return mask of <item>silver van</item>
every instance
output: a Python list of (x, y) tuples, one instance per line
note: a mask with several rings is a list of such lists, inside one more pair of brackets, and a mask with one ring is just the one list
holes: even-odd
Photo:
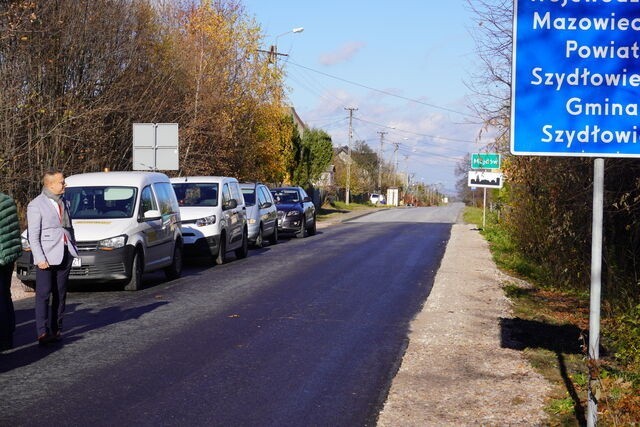
[(227, 260), (228, 251), (234, 251), (237, 258), (245, 258), (248, 253), (248, 231), (245, 202), (237, 179), (232, 177), (214, 176), (190, 176), (186, 177), (171, 178), (171, 182), (178, 200), (182, 221), (182, 234), (184, 239), (185, 255), (204, 255), (213, 257), (216, 264), (224, 264)]
[(266, 185), (259, 183), (241, 183), (240, 185), (245, 201), (247, 216), (249, 243), (257, 248), (262, 248), (266, 238), (270, 244), (277, 244), (278, 240), (278, 232), (277, 223), (278, 217), (276, 205), (272, 195), (269, 189)]
[[(168, 177), (162, 173), (146, 172), (100, 172), (74, 175), (66, 177), (65, 199), (70, 203), (70, 212), (80, 257), (74, 259), (69, 279), (71, 283), (80, 282), (88, 284), (118, 281), (123, 283), (126, 290), (141, 290), (143, 273), (163, 269), (168, 280), (177, 278), (181, 275), (183, 242), (180, 226), (181, 219), (178, 203)], [(29, 286), (33, 286), (35, 279), (35, 271), (26, 233), (23, 233), (23, 254), (16, 264), (17, 277)]]

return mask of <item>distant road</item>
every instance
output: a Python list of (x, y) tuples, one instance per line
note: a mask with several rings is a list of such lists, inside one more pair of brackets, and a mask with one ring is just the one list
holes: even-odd
[(285, 426), (318, 425), (345, 426), (373, 425), (405, 349), (409, 322), (420, 309), (428, 295), (450, 234), (451, 224), (460, 216), (462, 204), (436, 208), (405, 208), (380, 211), (347, 223), (318, 230), (318, 235), (302, 239), (282, 239), (278, 245), (251, 251), (248, 258), (213, 267), (204, 264), (188, 266), (182, 278), (165, 284), (159, 275), (146, 276), (147, 288), (138, 292), (70, 292), (63, 345), (42, 349), (35, 344), (32, 299), (16, 302), (18, 325), (15, 350), (0, 355), (0, 425), (198, 425)]

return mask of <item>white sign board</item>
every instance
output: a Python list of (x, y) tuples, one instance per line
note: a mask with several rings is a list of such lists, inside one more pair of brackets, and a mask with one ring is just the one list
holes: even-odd
[(178, 123), (133, 123), (133, 170), (153, 171), (162, 170), (179, 170), (179, 153), (178, 146), (179, 144)]
[(469, 187), (496, 188), (502, 188), (503, 184), (503, 174), (501, 173), (474, 171), (473, 170), (468, 172), (468, 183)]

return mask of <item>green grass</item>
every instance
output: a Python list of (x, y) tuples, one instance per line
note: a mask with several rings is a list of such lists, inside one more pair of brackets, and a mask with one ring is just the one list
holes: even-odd
[[(493, 213), (487, 213), (485, 227), (482, 227), (482, 208), (465, 208), (464, 221), (476, 225), (489, 244), (493, 258), (499, 268), (530, 283), (532, 287), (522, 287), (515, 283), (504, 283), (505, 294), (513, 303), (513, 312), (515, 317), (551, 325), (575, 325), (584, 330), (588, 324), (588, 293), (555, 288), (553, 278), (544, 272), (542, 265), (535, 265), (524, 257), (504, 226)], [(613, 355), (601, 357), (599, 381), (603, 395), (598, 410), (604, 412), (598, 417), (602, 425), (636, 425), (640, 416), (640, 377), (638, 371), (640, 344), (640, 305), (624, 315), (618, 315), (615, 319), (603, 319), (603, 342), (612, 344)], [(524, 354), (534, 368), (553, 384), (545, 410), (550, 416), (549, 425), (577, 425), (576, 405), (586, 411), (585, 402), (589, 380), (585, 355), (558, 353), (544, 348), (526, 348)], [(570, 388), (573, 393), (571, 397), (568, 392)], [(580, 402), (574, 401), (577, 395)]]
[(482, 226), (483, 216), (483, 211), (481, 208), (471, 207), (466, 207), (463, 214), (463, 218), (465, 222), (471, 224), (475, 224), (479, 230)]
[(346, 213), (359, 210), (368, 209), (372, 208), (372, 205), (367, 204), (363, 204), (351, 203), (348, 205), (345, 203), (340, 201), (336, 201), (331, 204), (324, 204), (317, 212), (317, 219), (321, 221), (329, 219), (342, 213)]
[(544, 280), (545, 278), (543, 273), (539, 267), (525, 259), (519, 252), (515, 243), (506, 229), (499, 223), (497, 215), (492, 212), (487, 212), (485, 218), (485, 226), (482, 228), (483, 220), (483, 212), (482, 208), (467, 207), (464, 212), (463, 217), (466, 223), (475, 224), (490, 244), (493, 258), (498, 267), (511, 272), (521, 278), (533, 279), (537, 281)]

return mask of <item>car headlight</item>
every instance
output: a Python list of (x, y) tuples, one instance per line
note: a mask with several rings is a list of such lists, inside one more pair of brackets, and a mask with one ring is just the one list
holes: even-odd
[(25, 251), (31, 251), (30, 245), (28, 239), (22, 236), (21, 237), (21, 242), (22, 250)]
[(247, 222), (249, 223), (247, 224), (255, 224), (257, 222), (255, 218), (249, 218)]
[(215, 215), (211, 215), (206, 217), (197, 219), (195, 223), (197, 227), (201, 227), (210, 225), (215, 224), (216, 220), (216, 216)]
[(286, 213), (288, 214), (285, 216), (289, 217), (298, 216), (302, 214), (298, 211), (296, 210), (292, 210)]
[(121, 235), (114, 237), (104, 239), (98, 242), (97, 248), (101, 250), (108, 250), (106, 251), (117, 249), (125, 246), (127, 238), (126, 235)]

